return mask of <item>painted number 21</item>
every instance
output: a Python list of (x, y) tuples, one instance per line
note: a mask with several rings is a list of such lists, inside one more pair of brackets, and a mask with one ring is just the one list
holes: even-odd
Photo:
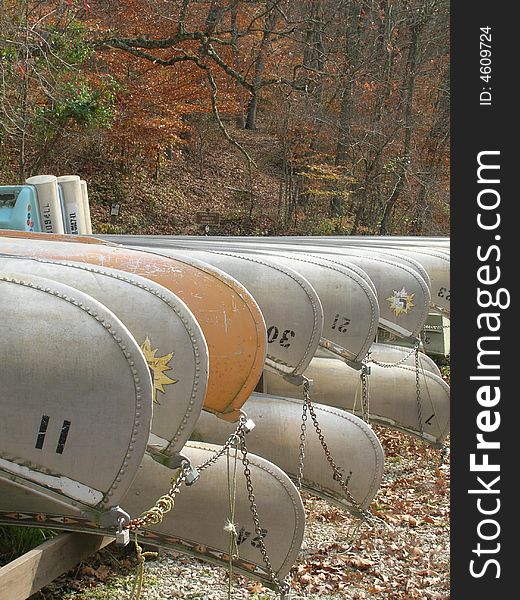
[(342, 333), (346, 332), (349, 324), (350, 324), (351, 320), (348, 318), (339, 314), (336, 314), (331, 328), (333, 329), (337, 329), (338, 331)]

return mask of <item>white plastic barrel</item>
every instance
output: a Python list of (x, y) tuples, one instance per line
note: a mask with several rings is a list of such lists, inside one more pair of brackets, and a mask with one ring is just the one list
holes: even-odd
[(57, 177), (53, 175), (37, 175), (26, 179), (26, 183), (35, 187), (37, 195), (42, 231), (48, 233), (65, 233), (62, 217), (58, 191)]
[(64, 175), (58, 177), (57, 181), (62, 190), (65, 210), (65, 217), (67, 232), (73, 235), (83, 234), (86, 233), (85, 221), (85, 217), (83, 209), (83, 199), (79, 175)]
[(83, 204), (83, 209), (85, 217), (85, 225), (86, 229), (85, 234), (92, 234), (92, 228), (90, 210), (89, 202), (87, 185), (86, 181), (81, 179), (80, 182), (82, 194)]

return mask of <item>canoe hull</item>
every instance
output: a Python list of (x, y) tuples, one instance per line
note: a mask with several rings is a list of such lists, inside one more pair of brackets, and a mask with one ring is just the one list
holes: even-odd
[[(280, 266), (262, 257), (258, 257), (220, 252), (201, 252), (182, 249), (176, 250), (162, 248), (155, 251), (163, 255), (175, 258), (189, 257), (202, 261), (227, 273), (240, 282), (253, 295), (261, 310), (266, 323), (267, 335), (267, 352), (266, 363), (275, 370), (291, 376), (301, 375), (308, 366), (318, 347), (323, 326), (323, 311), (320, 300), (315, 290), (307, 280), (292, 269)], [(290, 303), (285, 303), (274, 299), (290, 298)]]
[[(202, 472), (200, 480), (191, 487), (184, 486), (176, 498), (174, 509), (165, 515), (161, 523), (138, 531), (140, 541), (194, 556), (207, 562), (228, 567), (229, 535), (224, 529), (230, 514), (226, 457), (222, 456), (213, 466)], [(250, 468), (261, 527), (264, 531), (264, 541), (276, 575), (282, 580), (296, 561), (303, 539), (305, 515), (301, 498), (290, 480), (279, 468), (260, 457), (249, 454)], [(87, 516), (75, 514), (70, 510), (64, 510), (48, 498), (42, 499), (26, 488), (12, 486), (11, 482), (0, 482), (0, 523), (80, 531), (97, 534), (114, 535), (114, 528), (102, 527)], [(240, 461), (237, 467), (236, 504), (234, 523), (237, 529), (239, 558), (233, 561), (234, 571), (268, 585), (272, 584), (260, 551)], [(120, 507), (134, 517), (151, 508), (157, 499), (168, 490), (173, 472), (145, 456), (132, 486)], [(219, 446), (189, 442), (185, 448), (185, 454), (193, 464), (199, 464), (210, 458)]]
[(125, 325), (141, 347), (153, 376), (154, 392), (154, 417), (152, 421), (152, 433), (164, 441), (158, 449), (171, 454), (180, 451), (188, 439), (202, 408), (206, 392), (208, 372), (208, 349), (200, 327), (191, 312), (181, 300), (167, 289), (145, 278), (105, 267), (95, 267), (84, 263), (62, 262), (17, 257), (7, 258), (0, 256), (0, 272), (11, 269), (30, 275), (38, 274), (73, 287), (95, 298), (115, 314)]
[(3, 342), (0, 347), (0, 478), (26, 482), (55, 494), (70, 506), (84, 506), (100, 512), (118, 504), (124, 496), (141, 462), (148, 441), (152, 416), (152, 384), (147, 364), (141, 350), (127, 329), (112, 312), (93, 298), (75, 289), (43, 277), (12, 272), (0, 275), (0, 311), (3, 318), (1, 326)]
[[(305, 462), (302, 485), (308, 491), (345, 510), (367, 509), (380, 486), (383, 472), (384, 455), (380, 442), (371, 428), (359, 418), (345, 411), (314, 403), (314, 409), (328, 446), (335, 461), (345, 478), (348, 478), (348, 488), (357, 506), (354, 506), (334, 477), (309, 417), (307, 424), (307, 436), (305, 448)], [(302, 416), (302, 401), (291, 398), (282, 398), (265, 394), (254, 393), (244, 406), (245, 413), (255, 422), (256, 426), (247, 436), (248, 447), (255, 453), (276, 464), (293, 479), (297, 480), (299, 461), (299, 450)], [(202, 414), (192, 434), (193, 439), (215, 443), (223, 443), (232, 432), (229, 425), (207, 414)]]
[[(435, 446), (441, 445), (449, 431), (450, 411), (450, 400), (449, 387), (442, 378), (426, 370), (420, 372), (420, 398), (418, 403), (415, 369), (404, 365), (385, 368), (372, 364), (369, 379), (369, 410), (371, 422), (395, 428), (420, 438)], [(362, 415), (362, 394), (360, 374), (339, 360), (315, 357), (305, 375), (312, 381), (310, 392), (312, 398), (315, 402), (344, 409), (357, 415)], [(298, 398), (299, 391), (281, 378), (264, 371), (263, 390), (266, 393)]]
[(246, 289), (229, 276), (219, 275), (208, 267), (191, 265), (188, 261), (175, 260), (145, 252), (139, 252), (101, 243), (77, 243), (74, 235), (71, 242), (53, 241), (52, 236), (34, 238), (28, 234), (23, 237), (12, 237), (0, 231), (0, 253), (36, 258), (75, 261), (113, 268), (143, 276), (165, 287), (181, 298), (191, 310), (200, 325), (207, 343), (210, 356), (208, 386), (204, 408), (228, 420), (237, 420), (240, 415), (240, 408), (255, 388), (262, 371), (266, 354), (266, 339), (265, 322), (258, 306)]

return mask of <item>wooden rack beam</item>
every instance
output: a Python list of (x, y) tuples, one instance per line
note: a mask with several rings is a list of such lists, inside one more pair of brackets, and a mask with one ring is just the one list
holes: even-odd
[(25, 600), (59, 576), (72, 568), (98, 550), (114, 541), (112, 537), (73, 532), (75, 533), (63, 533), (44, 542), (39, 546), (0, 568), (0, 600)]

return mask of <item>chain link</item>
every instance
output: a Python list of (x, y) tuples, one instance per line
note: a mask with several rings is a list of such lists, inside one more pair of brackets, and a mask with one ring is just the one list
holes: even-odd
[(368, 423), (370, 422), (369, 395), (369, 380), (370, 368), (364, 362), (361, 372), (360, 376), (361, 380), (362, 398), (362, 417), (365, 422)]
[[(181, 466), (176, 477), (172, 478), (172, 485), (168, 491), (156, 501), (155, 505), (138, 517), (130, 520), (124, 527), (132, 531), (154, 524), (160, 523), (163, 519), (164, 515), (173, 509), (176, 495), (178, 494), (183, 484), (193, 468), (188, 459), (182, 461)], [(224, 445), (208, 459), (194, 468), (200, 472), (204, 470), (216, 462), (229, 448), (238, 443), (241, 438), (245, 435), (245, 429), (246, 417), (242, 414), (239, 420), (236, 430), (230, 436)]]
[(424, 433), (423, 427), (422, 412), (421, 392), (420, 385), (420, 374), (419, 353), (419, 349), (418, 344), (416, 344), (415, 355), (415, 368), (416, 388), (417, 410), (418, 416), (418, 420), (419, 430), (422, 437)]
[(333, 478), (342, 488), (348, 501), (352, 507), (352, 513), (368, 521), (371, 515), (366, 511), (361, 508), (352, 495), (348, 487), (348, 483), (353, 472), (351, 472), (346, 480), (334, 460), (325, 440), (319, 424), (318, 419), (310, 398), (309, 387), (309, 380), (305, 379), (303, 386), (304, 407), (305, 405), (309, 413), (326, 458), (333, 472)]
[(306, 431), (306, 422), (308, 418), (307, 411), (307, 404), (304, 401), (302, 411), (302, 420), (300, 430), (300, 439), (298, 459), (297, 487), (300, 491), (302, 486), (305, 455)]
[(383, 368), (390, 368), (402, 365), (407, 360), (418, 352), (420, 344), (420, 340), (421, 339), (417, 338), (414, 345), (406, 355), (397, 361), (393, 363), (381, 362), (371, 357), (371, 352), (369, 351), (367, 355), (367, 363), (370, 362), (374, 364)]
[(250, 511), (252, 515), (258, 542), (258, 547), (262, 555), (262, 558), (271, 579), (276, 590), (282, 597), (287, 595), (290, 590), (290, 584), (286, 581), (280, 581), (277, 577), (275, 573), (264, 542), (265, 533), (261, 527), (251, 475), (249, 467), (250, 463), (248, 456), (248, 452), (245, 439), (245, 433), (240, 438), (240, 448), (242, 455), (242, 460), (244, 469), (244, 473), (250, 506)]

